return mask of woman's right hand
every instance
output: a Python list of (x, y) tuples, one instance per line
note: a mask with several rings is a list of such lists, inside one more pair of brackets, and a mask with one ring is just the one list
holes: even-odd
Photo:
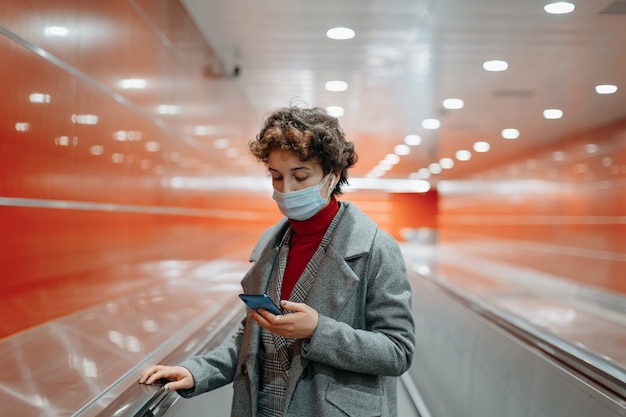
[(167, 391), (172, 391), (182, 389), (189, 389), (194, 387), (195, 383), (193, 376), (189, 370), (181, 366), (173, 366), (153, 365), (145, 370), (140, 376), (139, 383), (151, 385), (156, 381), (160, 379), (166, 379), (173, 382), (169, 382), (163, 387)]

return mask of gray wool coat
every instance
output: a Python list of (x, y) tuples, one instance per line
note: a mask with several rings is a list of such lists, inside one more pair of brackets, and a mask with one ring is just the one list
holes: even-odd
[[(307, 298), (306, 303), (319, 313), (318, 324), (311, 338), (294, 342), (287, 395), (282, 415), (298, 417), (381, 416), (389, 417), (397, 415), (396, 377), (404, 373), (410, 366), (414, 348), (414, 325), (411, 309), (411, 289), (405, 264), (397, 242), (351, 203), (341, 201), (338, 215), (342, 216), (328, 247)], [(206, 355), (191, 358), (180, 364), (190, 370), (195, 380), (195, 388), (179, 391), (179, 395), (188, 398), (233, 382), (234, 394), (231, 415), (238, 417), (256, 417), (257, 413), (260, 362), (258, 353), (261, 341), (260, 328), (252, 319), (246, 317), (236, 335)], [(282, 237), (290, 224), (284, 219), (264, 233), (251, 254), (252, 267), (241, 281), (244, 293), (265, 293)]]

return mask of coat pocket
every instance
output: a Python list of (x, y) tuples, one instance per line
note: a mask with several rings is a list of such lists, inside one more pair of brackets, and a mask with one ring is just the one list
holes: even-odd
[(337, 384), (330, 384), (326, 393), (326, 400), (347, 415), (352, 417), (376, 417), (382, 415), (382, 407), (383, 399), (379, 396), (369, 393)]

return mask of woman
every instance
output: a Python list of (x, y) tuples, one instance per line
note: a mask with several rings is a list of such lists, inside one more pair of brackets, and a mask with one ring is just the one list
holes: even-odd
[(233, 382), (234, 392), (231, 415), (239, 417), (258, 416), (397, 416), (396, 378), (410, 367), (414, 346), (414, 325), (411, 312), (411, 290), (403, 257), (395, 240), (382, 230), (354, 205), (336, 199), (347, 180), (347, 170), (358, 160), (352, 143), (347, 141), (337, 120), (320, 108), (289, 107), (278, 110), (267, 118), (259, 134), (249, 145), (253, 155), (268, 167), (274, 189), (273, 197), (285, 218), (264, 233), (250, 256), (254, 264), (242, 280), (243, 293), (267, 293), (283, 310), (285, 314), (275, 315), (263, 309), (249, 311), (235, 337), (208, 354), (191, 358), (176, 366), (152, 366), (143, 372), (139, 382), (149, 384), (162, 378), (170, 380), (165, 387), (188, 398)]

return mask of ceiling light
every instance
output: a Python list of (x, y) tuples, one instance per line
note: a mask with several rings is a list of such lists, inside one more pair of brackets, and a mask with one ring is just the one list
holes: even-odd
[(381, 169), (381, 170), (388, 171), (393, 167), (393, 164), (389, 161), (385, 159), (386, 160), (380, 161), (380, 162), (377, 167)]
[(490, 60), (492, 61), (487, 61), (483, 63), (483, 67), (485, 70), (494, 72), (497, 71), (503, 71), (507, 69), (509, 64), (505, 61), (497, 60)]
[(604, 84), (606, 85), (598, 85), (595, 87), (595, 91), (599, 94), (612, 94), (616, 92), (618, 88), (616, 85)]
[(427, 179), (431, 177), (431, 173), (429, 169), (425, 168), (422, 168), (417, 171), (417, 176), (421, 179)]
[(510, 128), (508, 128), (502, 130), (501, 134), (504, 139), (517, 139), (520, 135), (520, 134), (519, 130)]
[(387, 193), (421, 193), (429, 191), (431, 187), (429, 183), (426, 181), (415, 179), (390, 179), (376, 178), (373, 173), (365, 178), (352, 178), (350, 181), (350, 185), (347, 191), (360, 190), (383, 190)]
[(487, 142), (484, 141), (474, 142), (473, 147), (474, 151), (482, 153), (484, 152), (488, 152), (490, 149), (490, 144)]
[(394, 147), (394, 150), (395, 154), (402, 156), (408, 155), (410, 152), (410, 148), (408, 145), (404, 144), (399, 144)]
[(328, 81), (325, 85), (326, 90), (334, 92), (338, 92), (345, 91), (348, 89), (348, 85), (346, 82), (338, 80), (333, 80), (335, 81)]
[(376, 177), (380, 177), (385, 174), (385, 171), (378, 167), (375, 167), (371, 172), (371, 173), (367, 175), (367, 177), (371, 177), (372, 176)]
[(418, 135), (412, 134), (408, 134), (410, 135), (405, 136), (404, 140), (405, 144), (412, 146), (416, 146), (421, 144), (422, 140), (420, 136)]
[(454, 161), (450, 158), (449, 158), (445, 157), (447, 158), (443, 158), (439, 161), (439, 165), (444, 169), (451, 169), (454, 165)]
[(327, 37), (331, 39), (341, 40), (345, 40), (354, 38), (355, 34), (354, 30), (344, 27), (337, 27), (329, 29), (326, 33)]
[(599, 149), (598, 145), (589, 143), (591, 144), (585, 144), (585, 149), (586, 153), (591, 154), (597, 153)]
[(384, 162), (385, 161), (392, 165), (397, 165), (395, 164), (399, 163), (400, 158), (399, 157), (397, 154), (387, 154), (389, 155), (386, 155)]
[(547, 13), (554, 14), (564, 14), (572, 12), (575, 8), (575, 5), (573, 3), (562, 1), (558, 1), (560, 2), (555, 2), (547, 4), (544, 9)]
[(344, 110), (342, 107), (338, 106), (330, 106), (326, 107), (326, 110), (329, 115), (337, 118), (343, 115), (344, 114)]
[(458, 150), (455, 155), (456, 159), (460, 161), (467, 161), (471, 159), (471, 152), (467, 150)]
[(428, 168), (431, 173), (434, 174), (438, 174), (442, 172), (442, 170), (441, 166), (437, 163), (431, 163)]
[(548, 109), (544, 110), (543, 115), (545, 119), (558, 119), (562, 118), (563, 115), (563, 111), (559, 109)]
[(464, 104), (463, 100), (454, 98), (449, 98), (451, 99), (445, 99), (443, 102), (443, 107), (447, 109), (453, 110), (454, 109), (459, 109), (463, 108)]
[(441, 124), (439, 120), (437, 119), (424, 119), (422, 122), (422, 127), (425, 129), (433, 130), (439, 128)]

